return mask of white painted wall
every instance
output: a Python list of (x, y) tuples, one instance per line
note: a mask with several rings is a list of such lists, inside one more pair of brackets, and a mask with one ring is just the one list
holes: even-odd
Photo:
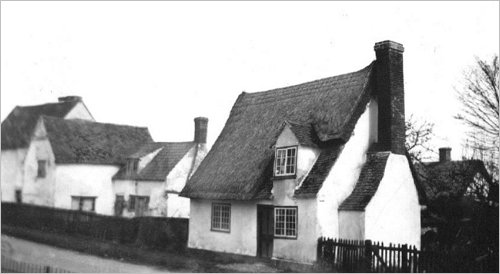
[(24, 163), (27, 152), (28, 149), (12, 149), (10, 150), (1, 150), (1, 169), (0, 173), (1, 175), (0, 179), (1, 191), (1, 200), (5, 202), (15, 202), (15, 193), (16, 189), (22, 189), (24, 172)]
[(362, 168), (366, 160), (366, 153), (370, 145), (377, 141), (377, 125), (376, 127), (378, 108), (376, 101), (372, 99), (367, 106), (364, 112), (360, 117), (353, 131), (353, 135), (345, 145), (342, 151), (324, 182), (322, 187), (318, 193), (317, 198), (318, 203), (317, 218), (319, 221), (320, 236), (339, 238), (339, 222), (338, 207), (352, 192), (358, 179)]
[(420, 249), (420, 236), (421, 232), (420, 213), (420, 208), (417, 191), (407, 159), (404, 155), (399, 155), (391, 153), (388, 158), (383, 178), (376, 193), (367, 206), (365, 210), (365, 233), (366, 238), (376, 241), (382, 241), (386, 243), (397, 243), (413, 245)]
[(360, 240), (365, 239), (365, 211), (339, 211), (339, 238), (344, 239)]
[(110, 215), (114, 215), (114, 201), (115, 199), (113, 191), (111, 177), (118, 171), (119, 167), (112, 165), (96, 165), (74, 164), (57, 164), (55, 172), (56, 181), (55, 194), (55, 207), (69, 209), (71, 209), (71, 196), (96, 196), (95, 212), (101, 214)]
[[(189, 234), (188, 247), (193, 248), (255, 256), (257, 253), (257, 202), (227, 201), (199, 200), (191, 199), (190, 204)], [(231, 218), (230, 233), (224, 232), (211, 231), (211, 208), (213, 202), (231, 203)]]
[(94, 119), (86, 107), (83, 103), (84, 102), (78, 102), (73, 108), (73, 109), (68, 112), (64, 118), (67, 119), (82, 119), (86, 120), (95, 121)]
[[(164, 182), (160, 181), (147, 181), (125, 180), (113, 180), (113, 189), (114, 195), (124, 195), (125, 200), (129, 201), (130, 195), (150, 196), (149, 207), (149, 211), (147, 214), (150, 216), (167, 216), (167, 206), (166, 201), (163, 197), (164, 193)], [(136, 212), (130, 211), (126, 207), (123, 211), (123, 217), (134, 217)]]

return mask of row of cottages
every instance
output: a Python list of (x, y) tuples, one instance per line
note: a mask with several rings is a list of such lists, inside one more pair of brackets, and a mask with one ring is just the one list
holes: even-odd
[(189, 200), (177, 195), (206, 154), (206, 139), (208, 118), (199, 117), (195, 119), (195, 140), (190, 142), (154, 142), (147, 128), (95, 122), (79, 96), (61, 97), (58, 103), (24, 107), (16, 107), (2, 123), (2, 176), (1, 180), (2, 201), (19, 202), (61, 208), (95, 212), (101, 214), (130, 217), (147, 215), (185, 217), (189, 217)]
[(318, 237), (322, 236), (349, 239), (367, 239), (420, 246), (420, 198), (412, 173), (405, 146), (404, 84), (403, 75), (403, 45), (390, 41), (375, 43), (376, 60), (359, 71), (269, 91), (253, 93), (243, 92), (235, 102), (224, 128), (210, 151), (180, 194), (190, 199), (190, 219), (188, 247), (193, 248), (305, 262), (315, 262)]

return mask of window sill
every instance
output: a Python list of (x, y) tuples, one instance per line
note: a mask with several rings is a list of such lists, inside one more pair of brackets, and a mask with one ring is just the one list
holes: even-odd
[(297, 240), (297, 236), (290, 237), (284, 236), (276, 236), (275, 234), (274, 239), (278, 239), (293, 240)]
[(217, 232), (226, 233), (230, 234), (230, 230), (223, 230), (211, 229), (212, 232)]
[(278, 176), (274, 176), (271, 178), (273, 181), (278, 180), (293, 179), (296, 179), (297, 175), (296, 177), (296, 174), (292, 175), (288, 175)]

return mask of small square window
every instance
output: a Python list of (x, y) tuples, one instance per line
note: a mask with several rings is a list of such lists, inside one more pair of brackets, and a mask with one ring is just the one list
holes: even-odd
[(93, 212), (95, 211), (95, 203), (96, 197), (78, 196), (72, 196), (72, 209), (75, 210)]
[(275, 176), (295, 175), (296, 171), (296, 165), (297, 147), (289, 147), (287, 148), (280, 148), (276, 149), (275, 166)]
[(231, 210), (230, 204), (227, 204), (215, 203), (213, 204), (212, 205), (212, 212), (211, 229), (214, 231), (230, 232)]
[(38, 160), (37, 177), (40, 178), (45, 178), (46, 176), (46, 165), (47, 161), (45, 160)]

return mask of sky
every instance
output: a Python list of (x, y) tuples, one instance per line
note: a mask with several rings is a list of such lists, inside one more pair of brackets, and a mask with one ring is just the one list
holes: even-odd
[(222, 129), (236, 99), (241, 92), (256, 92), (292, 85), (362, 69), (375, 59), (373, 44), (388, 39), (404, 44), (405, 114), (434, 123), (434, 136), (431, 145), (436, 148), (446, 146), (452, 147), (452, 158), (460, 159), (467, 128), (453, 118), (461, 108), (455, 91), (462, 83), (465, 70), (474, 64), (475, 57), (490, 58), (499, 52), (499, 2), (450, 2), (193, 2), (101, 2), (93, 1), (19, 2), (1, 1), (1, 121), (17, 105), (23, 106), (57, 101), (58, 96), (79, 95), (98, 122), (147, 126), (155, 141), (190, 141), (194, 135), (194, 118), (200, 116), (208, 117), (208, 146), (212, 145)]

